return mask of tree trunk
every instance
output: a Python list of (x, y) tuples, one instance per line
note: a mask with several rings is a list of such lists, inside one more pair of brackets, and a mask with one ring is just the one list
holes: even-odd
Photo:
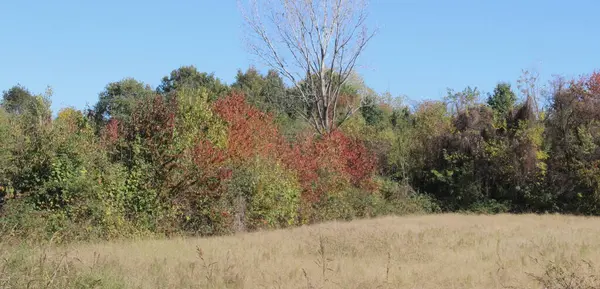
[(234, 222), (233, 226), (236, 233), (239, 232), (245, 232), (246, 230), (246, 223), (245, 225), (246, 217), (246, 201), (243, 195), (239, 195), (234, 201), (235, 213), (234, 218)]

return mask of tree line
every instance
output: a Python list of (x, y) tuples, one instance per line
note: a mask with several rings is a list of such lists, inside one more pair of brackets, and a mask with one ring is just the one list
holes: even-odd
[(449, 92), (443, 100), (425, 100), (410, 106), (398, 98), (372, 90), (355, 71), (357, 60), (377, 31), (366, 29), (366, 6), (363, 0), (269, 1), (251, 0), (243, 11), (250, 37), (249, 49), (272, 69), (264, 74), (253, 68), (238, 72), (231, 86), (191, 65), (172, 70), (155, 88), (129, 77), (107, 85), (94, 106), (84, 109), (64, 108), (54, 117), (50, 109), (51, 89), (42, 94), (34, 94), (20, 84), (3, 91), (0, 112), (0, 233), (23, 239), (65, 241), (145, 235), (212, 235), (268, 228), (280, 228), (335, 219), (349, 219), (391, 214), (447, 212), (484, 212), (600, 214), (600, 109), (600, 73), (593, 72), (574, 79), (557, 78), (541, 87), (536, 73), (525, 72), (514, 85), (502, 81), (485, 96), (477, 87)]
[[(456, 92), (451, 89), (443, 100), (425, 101), (411, 107), (388, 95), (375, 93), (356, 74), (341, 86), (340, 106), (359, 107), (343, 124), (328, 132), (316, 129), (297, 112), (305, 105), (289, 101), (298, 89), (287, 85), (275, 70), (262, 74), (254, 68), (238, 72), (235, 83), (227, 85), (211, 74), (200, 72), (192, 65), (173, 70), (155, 89), (132, 78), (108, 84), (93, 107), (81, 110), (64, 107), (54, 118), (50, 110), (50, 92), (34, 94), (20, 84), (4, 91), (0, 107), (0, 174), (1, 226), (6, 234), (50, 238), (59, 234), (64, 239), (110, 238), (140, 234), (192, 234), (209, 235), (267, 228), (279, 228), (328, 220), (360, 218), (380, 215), (452, 211), (536, 213), (552, 212), (599, 215), (600, 114), (597, 107), (600, 97), (600, 73), (593, 73), (574, 80), (554, 79), (543, 92), (537, 85), (535, 75), (525, 73), (517, 83), (517, 91), (508, 83), (500, 82), (486, 98), (476, 87)], [(539, 108), (538, 102), (543, 95), (547, 98), (547, 106)]]

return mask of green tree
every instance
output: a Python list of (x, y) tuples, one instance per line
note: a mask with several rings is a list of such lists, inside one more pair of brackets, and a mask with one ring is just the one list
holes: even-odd
[(212, 73), (199, 72), (195, 66), (184, 66), (172, 71), (169, 76), (164, 76), (161, 83), (158, 87), (156, 91), (164, 95), (171, 95), (175, 92), (184, 88), (193, 89), (198, 89), (202, 88), (207, 90), (212, 99), (217, 98), (225, 95), (227, 93), (228, 89), (227, 85), (223, 84), (220, 79), (216, 78)]
[(18, 84), (19, 85), (14, 86), (7, 91), (3, 91), (2, 101), (0, 104), (6, 111), (10, 113), (21, 114), (25, 110), (27, 105), (34, 99), (34, 96), (24, 87)]
[(252, 67), (243, 72), (239, 69), (236, 77), (236, 81), (232, 84), (232, 88), (241, 90), (245, 93), (247, 101), (251, 104), (266, 112), (273, 112), (277, 114), (288, 114), (288, 110), (284, 99), (287, 93), (283, 81), (277, 72), (273, 70), (271, 70), (264, 76), (253, 67)]
[(94, 110), (95, 120), (97, 124), (104, 124), (108, 119), (113, 118), (122, 121), (128, 121), (135, 105), (139, 101), (150, 97), (155, 94), (149, 85), (143, 83), (132, 78), (125, 78), (120, 81), (110, 83), (106, 86), (104, 91), (100, 93), (98, 103), (95, 105)]
[(600, 117), (597, 106), (600, 100), (600, 74), (595, 73), (578, 80), (566, 81), (562, 79), (557, 79), (554, 84), (548, 116), (545, 121), (546, 129), (546, 141), (549, 148), (549, 157), (547, 161), (548, 186), (552, 188), (551, 193), (555, 203), (564, 211), (596, 215), (600, 213)]
[(379, 106), (376, 99), (372, 97), (367, 97), (369, 98), (365, 98), (365, 104), (361, 108), (361, 113), (365, 120), (368, 125), (376, 125), (380, 123), (384, 120), (385, 115), (383, 110)]
[(452, 89), (447, 89), (447, 95), (445, 98), (446, 102), (450, 105), (450, 110), (455, 114), (465, 111), (467, 111), (476, 105), (478, 101), (481, 94), (477, 87), (473, 88), (469, 86), (462, 91), (456, 92)]
[(501, 115), (505, 116), (513, 110), (515, 103), (517, 99), (516, 95), (511, 89), (511, 84), (504, 82), (500, 82), (502, 83), (498, 83), (494, 90), (493, 94), (488, 96), (487, 104), (495, 111)]
[(51, 132), (51, 121), (50, 98), (51, 90), (45, 96), (39, 95), (33, 96), (26, 103), (22, 109), (20, 114), (13, 114), (10, 121), (12, 126), (11, 135), (14, 141), (12, 148), (12, 153), (14, 157), (11, 167), (10, 183), (17, 194), (30, 192), (36, 190), (47, 179), (49, 172), (48, 166), (52, 155)]

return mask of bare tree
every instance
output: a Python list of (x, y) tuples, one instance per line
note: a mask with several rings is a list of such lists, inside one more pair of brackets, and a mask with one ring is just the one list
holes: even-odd
[(247, 0), (247, 5), (240, 5), (247, 26), (250, 30), (248, 41), (250, 52), (257, 56), (267, 65), (274, 69), (291, 82), (297, 91), (297, 96), (304, 107), (296, 108), (298, 113), (308, 121), (319, 134), (327, 134), (340, 125), (361, 107), (362, 101), (343, 108), (339, 105), (341, 89), (355, 69), (357, 60), (376, 32), (367, 30), (366, 21), (367, 17), (366, 0)]
[(539, 76), (539, 72), (534, 69), (532, 70), (523, 70), (521, 76), (517, 81), (517, 85), (522, 95), (525, 99), (524, 107), (526, 107), (526, 111), (528, 115), (528, 119), (534, 120), (538, 118), (539, 110), (538, 104), (538, 100), (540, 93), (540, 88), (538, 84)]

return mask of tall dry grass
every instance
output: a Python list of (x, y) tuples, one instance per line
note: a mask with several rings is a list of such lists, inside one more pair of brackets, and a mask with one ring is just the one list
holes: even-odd
[[(441, 215), (406, 217), (390, 217), (346, 223), (331, 223), (293, 229), (214, 238), (153, 240), (74, 245), (34, 252), (30, 250), (28, 257), (17, 266), (8, 263), (14, 254), (6, 246), (0, 254), (5, 261), (0, 266), (0, 288), (19, 288), (30, 279), (40, 279), (29, 285), (33, 288), (341, 288), (600, 288), (597, 277), (600, 267), (600, 218), (547, 215), (508, 215), (484, 216), (447, 214)], [(37, 265), (43, 255), (47, 264), (42, 275)]]

